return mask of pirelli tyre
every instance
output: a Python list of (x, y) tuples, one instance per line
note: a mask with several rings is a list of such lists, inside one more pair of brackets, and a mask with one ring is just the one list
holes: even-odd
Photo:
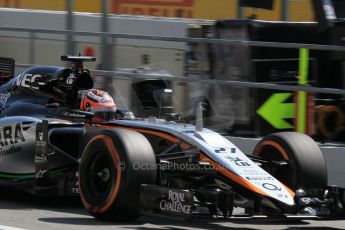
[(140, 188), (141, 184), (155, 184), (157, 175), (155, 155), (149, 142), (142, 134), (128, 130), (115, 129), (113, 130), (102, 130), (89, 141), (85, 149), (81, 158), (79, 173), (79, 181), (80, 193), (82, 202), (91, 215), (100, 220), (118, 222), (129, 221), (137, 219), (140, 215)]
[[(266, 169), (275, 177), (290, 188), (290, 189), (295, 190), (300, 188), (305, 189), (324, 189), (327, 185), (327, 168), (322, 154), (320, 149), (313, 139), (306, 135), (301, 133), (291, 132), (281, 132), (265, 136), (256, 146), (253, 154), (262, 158), (268, 161), (275, 161), (275, 163), (269, 165)], [(285, 165), (279, 164), (279, 162), (288, 162)]]

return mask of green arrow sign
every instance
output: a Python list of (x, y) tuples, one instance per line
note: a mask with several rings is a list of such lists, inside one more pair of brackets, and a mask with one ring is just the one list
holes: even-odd
[(276, 93), (271, 96), (257, 111), (257, 115), (258, 114), (275, 128), (278, 129), (286, 129), (293, 128), (293, 126), (289, 123), (284, 120), (286, 118), (294, 118), (295, 108), (295, 104), (293, 103), (283, 103), (293, 94), (291, 93)]

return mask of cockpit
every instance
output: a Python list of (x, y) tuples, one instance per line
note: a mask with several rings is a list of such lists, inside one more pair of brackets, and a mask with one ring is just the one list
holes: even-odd
[(24, 72), (13, 80), (13, 87), (18, 87), (32, 90), (33, 92), (41, 95), (50, 97), (50, 103), (58, 103), (61, 105), (72, 108), (78, 108), (80, 103), (79, 98), (80, 90), (85, 90), (93, 88), (94, 83), (89, 70), (84, 67), (83, 62), (86, 61), (95, 61), (95, 58), (82, 56), (62, 56), (60, 60), (66, 61), (70, 61), (71, 65), (71, 68), (51, 67), (33, 67)]

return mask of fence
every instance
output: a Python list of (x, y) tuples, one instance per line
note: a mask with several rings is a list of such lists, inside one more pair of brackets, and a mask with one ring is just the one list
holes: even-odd
[[(88, 36), (116, 38), (139, 39), (145, 40), (164, 41), (178, 42), (199, 43), (231, 45), (247, 46), (285, 48), (305, 48), (313, 50), (345, 52), (345, 46), (308, 44), (294, 43), (268, 42), (254, 41), (246, 41), (223, 39), (196, 38), (184, 37), (170, 37), (166, 36), (144, 35), (133, 34), (115, 33), (94, 32), (86, 31), (51, 30), (47, 29), (38, 29), (21, 27), (6, 27), (0, 26), (0, 31), (6, 31), (25, 32), (30, 33), (30, 38), (34, 39), (36, 33), (57, 34), (69, 35)], [(295, 91), (302, 91), (314, 93), (336, 94), (341, 95), (345, 95), (345, 90), (341, 89), (320, 88), (304, 86), (294, 86), (260, 83), (236, 81), (220, 80), (209, 80), (200, 78), (192, 77), (175, 76), (168, 79), (176, 81), (197, 82), (207, 84), (225, 84), (238, 87), (243, 87), (267, 89)], [(28, 52), (33, 55), (35, 51), (34, 42), (32, 39), (28, 48)], [(98, 73), (109, 75), (113, 71), (105, 71), (97, 70)], [(133, 78), (137, 78), (138, 76), (134, 73), (127, 76)], [(31, 65), (18, 65), (22, 67), (29, 66)], [(155, 77), (161, 80), (161, 77), (157, 76)], [(101, 49), (105, 51), (105, 48)]]
[[(31, 58), (36, 51), (34, 40), (37, 34), (54, 34), (68, 36), (88, 36), (103, 38), (108, 41), (120, 38), (128, 39), (132, 39), (186, 43), (195, 43), (223, 45), (231, 45), (247, 47), (266, 47), (285, 48), (289, 49), (293, 48), (297, 49), (304, 48), (322, 51), (330, 51), (345, 52), (345, 46), (323, 45), (310, 44), (288, 43), (272, 42), (250, 41), (223, 39), (195, 38), (147, 35), (117, 33), (101, 32), (79, 31), (40, 29), (12, 27), (0, 27), (0, 31), (9, 31), (19, 33), (29, 33), (31, 38), (28, 50)], [(152, 79), (168, 81), (176, 83), (184, 82), (192, 85), (197, 84), (199, 89), (201, 85), (223, 85), (238, 88), (271, 89), (269, 90), (290, 91), (299, 92), (301, 91), (316, 94), (322, 94), (345, 95), (345, 89), (325, 88), (302, 85), (291, 85), (281, 84), (263, 83), (244, 81), (229, 80), (209, 79), (205, 76), (177, 76), (141, 75), (136, 72), (129, 72), (120, 76), (114, 71), (109, 71), (95, 70), (93, 74), (105, 76), (111, 79), (121, 79), (113, 84), (127, 85), (126, 89), (131, 90), (128, 87), (129, 81), (133, 82), (133, 79), (144, 80), (148, 78)], [(122, 98), (125, 106), (129, 105), (128, 100), (129, 94), (123, 91), (117, 95), (115, 91), (116, 98)], [(184, 103), (182, 96), (175, 103), (181, 107), (177, 111), (182, 113), (185, 107), (180, 105)], [(182, 87), (178, 89), (177, 94), (186, 94), (182, 89), (187, 89)], [(107, 52), (105, 48), (112, 44), (103, 44), (102, 52)], [(103, 53), (102, 56), (108, 55), (108, 60), (113, 60), (109, 53)], [(111, 90), (120, 91), (119, 87), (114, 86)], [(28, 67), (28, 65), (16, 65), (22, 68)], [(108, 63), (107, 69), (112, 69)], [(123, 83), (124, 79), (128, 83)], [(226, 115), (222, 117), (226, 120)], [(232, 120), (229, 124), (234, 123)]]

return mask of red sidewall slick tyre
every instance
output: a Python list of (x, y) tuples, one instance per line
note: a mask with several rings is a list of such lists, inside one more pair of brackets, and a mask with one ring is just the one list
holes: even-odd
[(141, 184), (155, 184), (157, 175), (155, 155), (151, 146), (147, 139), (141, 134), (133, 131), (117, 129), (101, 131), (90, 140), (85, 149), (81, 158), (79, 173), (79, 182), (81, 199), (84, 205), (91, 215), (100, 220), (118, 222), (136, 220), (140, 215), (140, 188)]
[(288, 165), (279, 167), (274, 170), (269, 170), (271, 174), (291, 189), (295, 190), (300, 188), (305, 189), (322, 189), (326, 187), (328, 178), (327, 175), (327, 168), (321, 150), (312, 138), (304, 134), (295, 132), (280, 132), (282, 133), (277, 133), (266, 136), (259, 142), (255, 148), (253, 155), (259, 156), (266, 160), (281, 161), (287, 161)]

